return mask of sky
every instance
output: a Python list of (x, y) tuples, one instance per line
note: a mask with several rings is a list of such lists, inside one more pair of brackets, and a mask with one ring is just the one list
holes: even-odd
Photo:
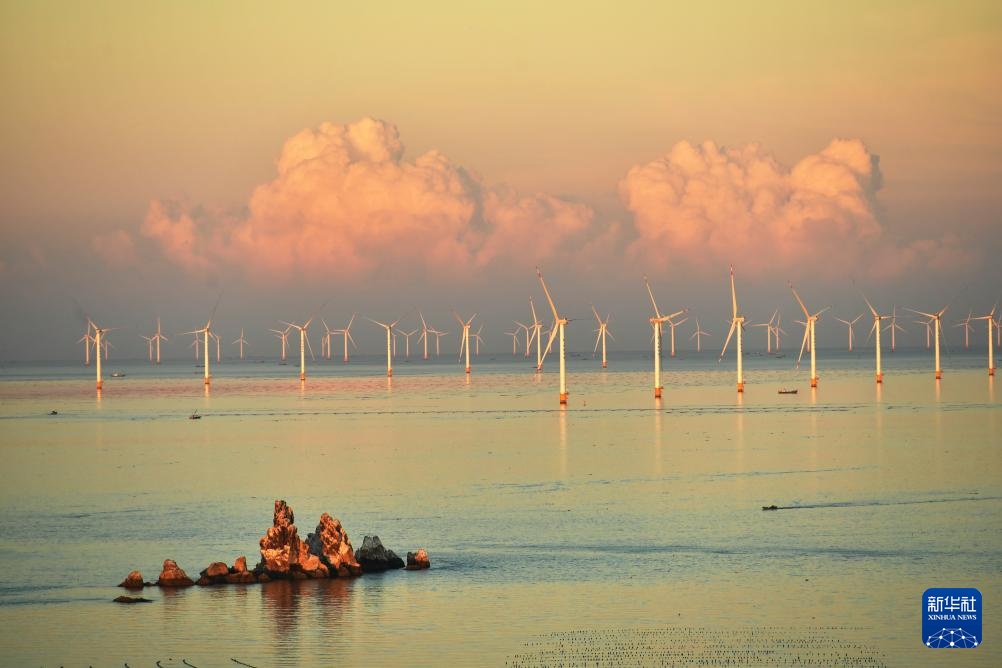
[[(86, 313), (104, 326), (120, 327), (120, 354), (140, 356), (158, 313), (171, 334), (203, 324), (218, 298), (217, 327), (234, 340), (241, 326), (260, 341), (279, 320), (303, 320), (319, 309), (332, 326), (357, 312), (382, 320), (422, 311), (444, 330), (453, 310), (480, 314), (490, 348), (504, 350), (512, 318), (527, 319), (527, 297), (543, 300), (534, 267), (540, 265), (562, 312), (585, 321), (592, 305), (611, 316), (620, 347), (647, 348), (649, 310), (643, 278), (648, 275), (664, 311), (686, 307), (718, 336), (729, 315), (728, 265), (734, 264), (741, 310), (750, 321), (765, 321), (778, 307), (789, 321), (798, 313), (787, 282), (793, 281), (813, 311), (830, 305), (840, 318), (862, 313), (861, 289), (883, 310), (905, 306), (930, 311), (949, 303), (951, 322), (1002, 300), (1002, 75), (1002, 6), (995, 2), (665, 3), (624, 1), (616, 3), (295, 3), (0, 2), (0, 309), (0, 360), (75, 359)], [(591, 348), (593, 326), (583, 323), (568, 330), (571, 348)], [(818, 328), (821, 345), (841, 341), (845, 331), (831, 319)], [(378, 329), (357, 337), (364, 352), (379, 350)]]

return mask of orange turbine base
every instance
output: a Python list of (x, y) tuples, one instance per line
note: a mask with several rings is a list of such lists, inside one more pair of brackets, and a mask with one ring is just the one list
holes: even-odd
[(559, 403), (562, 405), (567, 405), (568, 393), (560, 393), (559, 398)]
[(994, 376), (995, 374), (995, 369), (994, 367), (990, 367), (988, 371), (989, 371), (989, 376)]
[(744, 382), (740, 382), (738, 383), (737, 384), (737, 392), (739, 393), (743, 393), (745, 384)]
[(465, 373), (468, 374), (472, 373), (471, 372), (471, 367), (467, 366), (465, 369)]
[(204, 381), (205, 386), (206, 385), (210, 385), (211, 377), (206, 377)]
[(96, 385), (96, 389), (100, 391), (103, 387), (103, 381), (97, 381)]
[(655, 398), (661, 398), (662, 396), (662, 387), (657, 387), (655, 388), (654, 389), (654, 394)]
[(881, 384), (883, 379), (883, 374), (881, 373), (877, 374), (876, 375), (876, 383)]
[(306, 376), (305, 373), (301, 373), (300, 375), (300, 379), (301, 381), (305, 381), (306, 380)]
[(392, 369), (388, 369), (387, 374), (388, 377), (392, 377), (393, 374)]
[(818, 378), (816, 377), (811, 379), (810, 387), (815, 388), (817, 387), (818, 383)]
[(936, 370), (935, 376), (936, 380), (941, 380), (942, 376), (942, 371), (940, 370)]
[(607, 368), (607, 364), (608, 363), (604, 362), (603, 361), (602, 368)]

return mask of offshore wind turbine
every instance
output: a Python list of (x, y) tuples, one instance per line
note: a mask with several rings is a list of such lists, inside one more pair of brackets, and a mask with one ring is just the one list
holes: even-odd
[(698, 318), (695, 317), (696, 329), (690, 337), (690, 339), (695, 338), (697, 342), (697, 352), (701, 352), (701, 338), (704, 336), (708, 336), (712, 335), (709, 332), (701, 330), (700, 324)]
[(326, 319), (321, 318), (322, 325), (324, 326), (325, 332), (321, 336), (321, 359), (331, 359), (332, 353), (331, 348), (332, 337), (336, 330), (331, 330), (325, 320)]
[(161, 341), (168, 341), (168, 338), (162, 334), (160, 317), (158, 315), (157, 320), (157, 331), (152, 337), (155, 343), (155, 348), (156, 358), (155, 362), (158, 366), (161, 362)]
[(350, 329), (357, 314), (353, 313), (347, 325), (342, 329), (337, 329), (333, 330), (333, 333), (339, 333), (343, 335), (344, 339), (343, 363), (349, 363), (349, 358), (348, 343), (350, 342), (357, 352), (357, 346), (353, 338), (350, 333)]
[(271, 329), (268, 331), (274, 332), (277, 338), (281, 339), (281, 355), (280, 360), (282, 364), (285, 364), (287, 357), (287, 342), (291, 327), (291, 325), (284, 330)]
[(593, 353), (593, 357), (597, 352), (599, 344), (601, 343), (602, 351), (602, 368), (607, 368), (607, 353), (606, 336), (612, 337), (615, 341), (613, 334), (608, 329), (608, 324), (612, 316), (607, 314), (607, 318), (603, 322), (593, 304), (592, 309), (598, 325), (598, 329), (594, 330), (597, 334), (595, 346)]
[(410, 347), (409, 345), (410, 337), (417, 333), (419, 330), (416, 329), (409, 332), (404, 331), (398, 329), (397, 332), (401, 335), (405, 337), (405, 359), (409, 360), (409, 351)]
[(969, 349), (969, 338), (972, 327), (970, 323), (972, 319), (972, 312), (969, 311), (969, 313), (966, 319), (956, 324), (955, 327), (964, 327), (964, 346), (965, 350)]
[(811, 371), (811, 387), (816, 389), (818, 380), (816, 368), (816, 323), (822, 313), (828, 310), (831, 307), (827, 307), (813, 314), (810, 313), (791, 282), (790, 281), (789, 285), (798, 303), (802, 309), (805, 315), (805, 328), (801, 351), (797, 363), (798, 368), (803, 355), (804, 349), (810, 339)]
[(419, 316), (422, 324), (421, 331), (418, 341), (423, 343), (423, 359), (428, 361), (428, 335), (430, 331), (426, 321), (423, 317), (423, 315), (419, 310)]
[(151, 363), (153, 362), (153, 337), (148, 337), (144, 335), (138, 335), (143, 339), (147, 341), (148, 345), (148, 356)]
[(786, 335), (787, 333), (782, 329), (781, 324), (781, 314), (779, 314), (777, 309), (776, 316), (776, 323), (772, 329), (775, 337), (775, 352), (778, 353), (780, 349), (780, 333)]
[(760, 323), (749, 325), (752, 327), (766, 327), (767, 343), (767, 353), (772, 354), (772, 343), (773, 325), (778, 313), (778, 308), (771, 317), (769, 321), (764, 323)]
[(429, 329), (429, 333), (430, 333), (436, 336), (436, 357), (440, 357), (440, 339), (448, 334), (447, 332), (443, 332), (435, 329)]
[(661, 398), (663, 390), (661, 376), (661, 354), (662, 343), (663, 323), (682, 314), (686, 311), (683, 309), (669, 315), (662, 315), (658, 307), (648, 280), (645, 275), (644, 280), (652, 305), (655, 315), (649, 318), (653, 332), (654, 364), (654, 394), (655, 398)]
[(200, 347), (200, 340), (199, 335), (195, 332), (193, 342), (188, 346), (194, 348), (195, 361), (198, 362), (200, 358), (200, 353), (199, 355)]
[(284, 321), (280, 321), (289, 328), (296, 328), (300, 333), (300, 359), (301, 363), (300, 380), (305, 382), (306, 378), (305, 351), (309, 348), (311, 359), (315, 361), (315, 357), (307, 333), (310, 325), (326, 304), (323, 304), (318, 311), (301, 325)]
[(239, 344), (239, 357), (242, 361), (244, 358), (244, 346), (250, 346), (249, 342), (246, 341), (244, 335), (244, 329), (242, 328), (238, 339), (232, 342), (234, 344)]
[(940, 363), (940, 337), (942, 330), (941, 318), (949, 307), (948, 305), (936, 313), (927, 313), (908, 308), (906, 310), (930, 318), (927, 328), (930, 326), (934, 329), (935, 349), (935, 376), (936, 380), (942, 379), (942, 371)]
[(366, 319), (375, 324), (384, 328), (386, 332), (387, 358), (387, 377), (392, 377), (392, 361), (393, 357), (392, 350), (392, 332), (402, 317), (390, 323), (383, 323), (367, 317)]
[(536, 340), (536, 353), (537, 360), (536, 369), (536, 373), (540, 373), (542, 369), (542, 360), (543, 362), (541, 339), (543, 324), (538, 318), (534, 306), (534, 302), (530, 294), (529, 301), (532, 317), (532, 323), (530, 326), (533, 331), (532, 337)]
[(881, 330), (882, 328), (881, 321), (888, 318), (888, 316), (881, 316), (869, 301), (865, 295), (862, 295), (873, 317), (873, 324), (869, 334), (875, 334), (875, 362), (876, 366), (875, 375), (876, 383), (881, 385), (883, 378), (881, 359)]
[(517, 348), (519, 331), (517, 329), (513, 332), (505, 332), (505, 335), (512, 337), (513, 349), (513, 357), (517, 355), (518, 350)]
[(848, 351), (852, 352), (854, 347), (853, 328), (856, 323), (864, 316), (861, 314), (851, 321), (836, 317), (834, 318), (848, 327)]
[(517, 333), (521, 330), (525, 330), (525, 352), (524, 356), (527, 358), (530, 353), (530, 342), (531, 344), (530, 330), (529, 326), (526, 325), (517, 320), (513, 321), (516, 326), (516, 339), (517, 337)]
[(994, 319), (994, 315), (998, 306), (997, 303), (987, 315), (973, 318), (973, 320), (986, 320), (987, 324), (988, 344), (988, 370), (989, 376), (995, 376), (995, 360), (994, 355), (992, 329), (993, 325), (997, 327), (997, 324)]
[(95, 340), (91, 333), (91, 323), (88, 323), (87, 329), (85, 333), (76, 343), (85, 342), (85, 366), (90, 366), (90, 350)]
[(465, 352), (465, 373), (471, 374), (470, 355), (470, 346), (469, 341), (470, 337), (469, 330), (473, 320), (476, 316), (476, 312), (466, 322), (454, 310), (453, 314), (462, 329), (461, 338), (461, 346), (459, 354), (461, 360)]
[(732, 317), (729, 331), (717, 363), (722, 360), (726, 352), (729, 343), (733, 335), (737, 332), (736, 343), (736, 355), (737, 393), (743, 393), (744, 388), (743, 369), (743, 358), (742, 335), (745, 321), (745, 317), (740, 315), (737, 303), (733, 266), (730, 266), (730, 284), (732, 296)]
[(220, 348), (221, 336), (212, 332), (210, 335), (216, 343), (217, 360), (217, 364), (221, 362), (221, 353)]
[(483, 339), (481, 335), (483, 328), (483, 324), (481, 324), (476, 333), (472, 335), (476, 342), (475, 349), (475, 355), (479, 357), (479, 347)]
[(537, 275), (542, 286), (546, 297), (552, 311), (555, 324), (551, 331), (546, 350), (549, 351), (555, 337), (559, 336), (559, 366), (560, 380), (559, 403), (566, 406), (568, 395), (566, 384), (565, 328), (569, 320), (560, 316), (546, 285), (539, 267), (536, 266)]
[(896, 332), (898, 331), (905, 332), (904, 328), (897, 324), (896, 317), (896, 305), (894, 305), (892, 309), (892, 314), (889, 319), (891, 323), (885, 328), (891, 331), (891, 347), (890, 351), (893, 353), (896, 349)]
[(676, 356), (675, 337), (675, 328), (687, 321), (687, 317), (675, 322), (672, 316), (668, 316), (665, 321), (669, 325), (670, 331), (670, 357), (674, 358)]

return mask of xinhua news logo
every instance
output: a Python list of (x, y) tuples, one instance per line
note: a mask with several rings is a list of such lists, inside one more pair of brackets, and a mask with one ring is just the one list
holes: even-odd
[(976, 648), (983, 643), (982, 629), (983, 601), (979, 590), (972, 588), (929, 588), (922, 594), (922, 626), (923, 642), (927, 647), (937, 649), (967, 649)]

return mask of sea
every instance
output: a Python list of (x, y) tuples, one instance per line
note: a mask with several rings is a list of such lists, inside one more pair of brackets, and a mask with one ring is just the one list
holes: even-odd
[[(307, 381), (299, 381), (298, 357), (213, 362), (209, 389), (195, 361), (108, 360), (101, 393), (83, 362), (0, 364), (0, 666), (633, 666), (695, 665), (1002, 666), (1002, 387), (988, 375), (984, 350), (944, 353), (942, 381), (934, 380), (932, 352), (920, 347), (884, 353), (884, 384), (874, 383), (872, 347), (852, 352), (818, 349), (819, 387), (809, 388), (809, 364), (795, 365), (796, 353), (746, 353), (744, 394), (736, 393), (733, 354), (719, 363), (715, 352), (665, 355), (662, 399), (654, 399), (651, 353), (610, 351), (607, 369), (588, 350), (567, 355), (568, 404), (560, 406), (555, 358), (537, 375), (534, 358), (495, 352), (474, 357), (469, 376), (454, 356), (396, 358), (392, 379), (386, 376), (384, 355), (307, 361)], [(323, 511), (340, 519), (356, 548), (370, 534), (399, 554), (426, 548), (432, 568), (334, 580), (143, 590), (150, 604), (117, 605), (118, 584), (133, 568), (155, 581), (164, 559), (173, 559), (194, 578), (212, 561), (259, 560), (258, 541), (270, 525), (276, 498), (292, 506), (301, 537), (312, 531)], [(983, 599), (983, 629), (976, 648), (930, 649), (922, 632), (923, 592), (934, 587), (977, 588)]]

